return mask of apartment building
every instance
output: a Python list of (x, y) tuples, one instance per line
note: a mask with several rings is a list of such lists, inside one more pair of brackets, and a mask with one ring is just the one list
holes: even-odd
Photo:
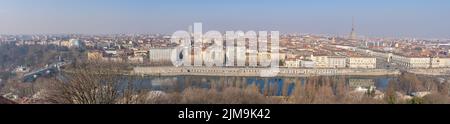
[(349, 62), (347, 64), (349, 68), (376, 68), (376, 58), (372, 57), (349, 57), (347, 61)]

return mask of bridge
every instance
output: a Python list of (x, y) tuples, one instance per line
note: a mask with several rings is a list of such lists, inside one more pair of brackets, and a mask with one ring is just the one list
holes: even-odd
[(55, 73), (59, 71), (61, 66), (67, 65), (69, 63), (63, 62), (58, 62), (53, 64), (52, 64), (46, 67), (38, 69), (34, 71), (24, 74), (22, 79), (23, 79), (24, 82), (28, 82), (35, 81), (38, 77), (48, 75)]

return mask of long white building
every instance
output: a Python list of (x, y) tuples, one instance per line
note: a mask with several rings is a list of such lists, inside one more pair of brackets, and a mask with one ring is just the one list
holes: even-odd
[(384, 59), (390, 62), (396, 63), (398, 65), (405, 68), (437, 68), (450, 67), (450, 58), (431, 57), (427, 57), (423, 56), (424, 57), (418, 56), (404, 56), (398, 55), (388, 52), (381, 52), (369, 50), (366, 50), (369, 55), (376, 57), (380, 59)]
[(349, 57), (348, 60), (348, 67), (351, 68), (368, 68), (373, 69), (371, 68), (376, 68), (376, 58), (372, 57)]
[(345, 68), (346, 66), (346, 57), (336, 56), (315, 56), (311, 55), (311, 59), (314, 63), (315, 68)]
[(172, 50), (171, 48), (153, 48), (149, 50), (149, 59), (151, 63), (158, 63), (167, 62), (171, 62), (171, 58)]
[(328, 57), (328, 61), (329, 61), (328, 63), (330, 68), (345, 68), (346, 66), (346, 61), (347, 61), (346, 57), (342, 57), (335, 56), (331, 57)]

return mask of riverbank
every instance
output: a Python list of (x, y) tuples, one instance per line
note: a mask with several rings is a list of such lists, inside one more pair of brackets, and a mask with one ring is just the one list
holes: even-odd
[(450, 68), (437, 68), (435, 69), (413, 69), (407, 70), (407, 72), (415, 74), (425, 75), (438, 76), (450, 75)]
[[(134, 67), (130, 74), (140, 75), (161, 76), (253, 76), (251, 77), (260, 76), (269, 70), (266, 68), (258, 68), (236, 67), (201, 67)], [(400, 70), (386, 69), (324, 69), (311, 69), (289, 68), (280, 68), (276, 76), (283, 77), (297, 77), (320, 76), (333, 76), (337, 75), (348, 76), (380, 76), (399, 75), (401, 74)]]

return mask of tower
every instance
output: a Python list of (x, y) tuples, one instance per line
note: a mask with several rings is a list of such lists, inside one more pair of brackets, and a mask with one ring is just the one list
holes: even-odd
[(349, 40), (354, 41), (358, 40), (357, 39), (356, 33), (355, 30), (354, 17), (352, 17), (352, 28), (351, 32), (349, 36)]
[(188, 31), (189, 35), (192, 35), (193, 33), (193, 29), (192, 25), (189, 25), (188, 27)]

